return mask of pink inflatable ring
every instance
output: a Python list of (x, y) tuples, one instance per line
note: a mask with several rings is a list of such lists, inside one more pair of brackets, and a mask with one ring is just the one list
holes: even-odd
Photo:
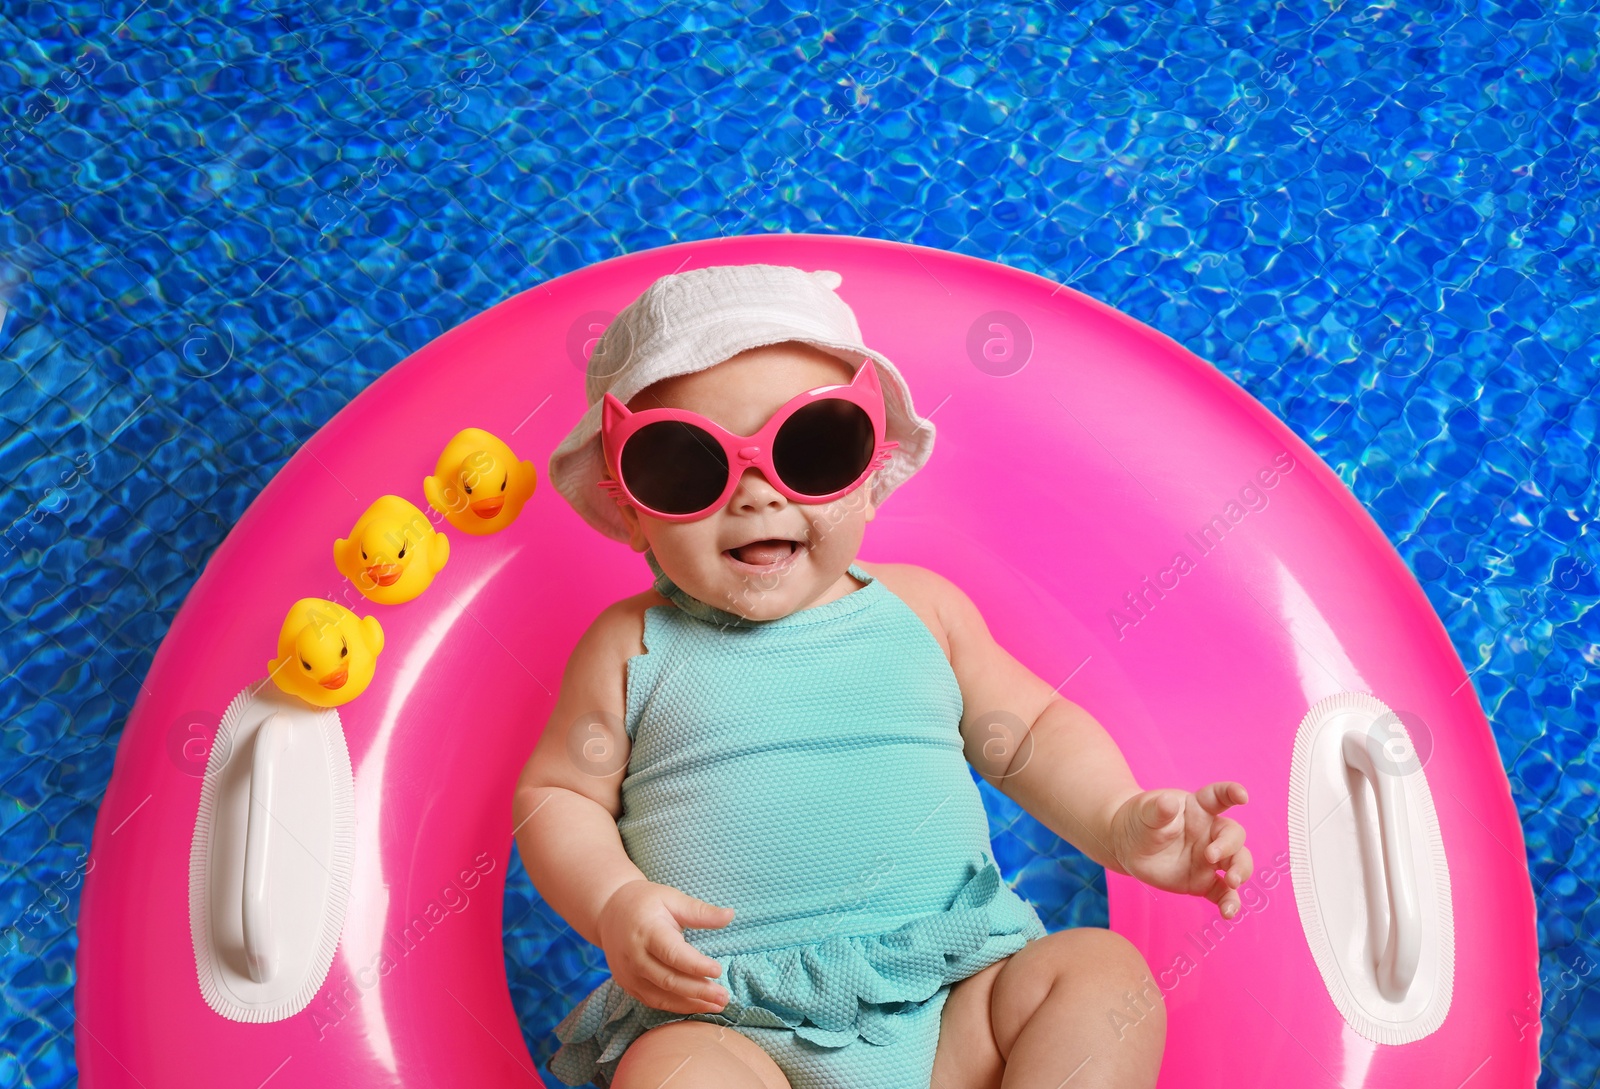
[[(939, 430), (935, 456), (878, 514), (862, 559), (924, 564), (966, 589), (1003, 645), (1107, 726), (1145, 787), (1241, 780), (1251, 800), (1239, 813), (1258, 864), (1240, 915), (1224, 923), (1211, 903), (1109, 877), (1110, 923), (1145, 954), (1169, 1014), (1163, 1087), (1533, 1085), (1539, 1071), (1535, 911), (1518, 822), (1493, 738), (1462, 664), (1417, 582), (1352, 493), (1287, 427), (1215, 368), (1157, 332), (1079, 293), (1028, 273), (950, 253), (866, 239), (781, 235), (686, 243), (610, 260), (525, 291), (443, 335), (378, 379), (307, 441), (263, 491), (209, 561), (163, 640), (124, 733), (98, 821), (81, 908), (75, 1046), (85, 1089), (540, 1085), (512, 1006), (504, 969), (501, 908), (512, 839), (512, 787), (550, 710), (567, 653), (600, 608), (649, 584), (642, 557), (598, 537), (543, 481), (519, 519), (499, 534), (454, 537), (449, 563), (416, 601), (377, 607), (357, 596), (330, 562), (330, 545), (377, 496), (394, 493), (427, 509), (420, 484), (451, 437), (467, 426), (492, 431), (539, 468), (582, 410), (584, 354), (609, 317), (660, 275), (700, 265), (758, 262), (837, 270), (868, 342), (896, 361)], [(204, 798), (205, 770), (231, 765), (244, 713), (230, 705), (261, 678), (288, 605), (303, 597), (327, 597), (381, 620), (386, 641), (370, 689), (323, 720), (313, 812), (327, 827), (320, 917), (272, 916), (273, 938), (249, 970), (266, 977), (259, 994), (222, 977), (238, 950), (202, 955), (224, 932), (192, 915), (210, 887), (190, 879), (208, 813), (212, 838), (242, 835), (226, 781)]]

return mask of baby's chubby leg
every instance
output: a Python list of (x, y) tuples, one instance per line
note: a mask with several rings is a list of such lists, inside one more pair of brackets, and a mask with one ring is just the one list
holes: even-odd
[(754, 1042), (733, 1029), (703, 1021), (686, 1020), (664, 1023), (644, 1033), (624, 1051), (610, 1089), (659, 1089), (672, 1078), (672, 1085), (694, 1086), (698, 1089), (790, 1089), (789, 1083), (770, 1056)]
[[(1082, 927), (1053, 933), (1029, 943), (1022, 950), (955, 985), (943, 1011), (931, 1089), (1148, 1089), (1156, 1084), (1165, 1042), (1166, 1024), (1164, 1003), (1143, 958), (1128, 940), (1104, 928)], [(1132, 1021), (1130, 1007), (1141, 1015)]]

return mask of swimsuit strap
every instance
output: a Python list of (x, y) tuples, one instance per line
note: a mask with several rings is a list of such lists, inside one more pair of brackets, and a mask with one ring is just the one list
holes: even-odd
[[(655, 577), (654, 589), (686, 614), (719, 627), (735, 627), (754, 628), (789, 619), (793, 615), (764, 619), (751, 619), (720, 609), (690, 595), (677, 586), (659, 565), (651, 550), (647, 549), (644, 555)], [(877, 580), (853, 562), (847, 572), (868, 586), (874, 584)]]

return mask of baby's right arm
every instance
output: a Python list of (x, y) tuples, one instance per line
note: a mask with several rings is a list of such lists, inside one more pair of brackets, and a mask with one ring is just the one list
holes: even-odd
[(602, 612), (577, 643), (567, 663), (554, 709), (517, 785), (513, 816), (519, 853), (537, 891), (581, 936), (603, 949), (617, 984), (648, 1005), (677, 1012), (717, 1012), (725, 1006), (727, 993), (704, 977), (721, 975), (721, 966), (689, 945), (681, 929), (722, 927), (732, 919), (731, 909), (714, 907), (671, 887), (652, 883), (627, 855), (615, 822), (621, 815), (621, 789), (631, 745), (624, 729), (627, 658), (643, 652), (643, 609), (665, 600), (651, 592), (617, 602)]

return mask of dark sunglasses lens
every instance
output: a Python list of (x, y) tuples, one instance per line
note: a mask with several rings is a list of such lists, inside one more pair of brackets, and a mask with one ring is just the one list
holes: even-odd
[(862, 475), (871, 460), (875, 446), (872, 423), (864, 409), (854, 403), (836, 398), (824, 398), (799, 409), (780, 427), (773, 449), (774, 466), (779, 476), (793, 491), (812, 496), (826, 495), (848, 487)]
[(719, 498), (729, 478), (729, 467), (725, 453), (719, 443), (702, 428), (678, 421), (664, 421), (644, 426), (627, 440), (621, 452), (620, 463), (623, 478), (629, 489), (643, 504), (662, 514), (692, 514), (705, 510)]

